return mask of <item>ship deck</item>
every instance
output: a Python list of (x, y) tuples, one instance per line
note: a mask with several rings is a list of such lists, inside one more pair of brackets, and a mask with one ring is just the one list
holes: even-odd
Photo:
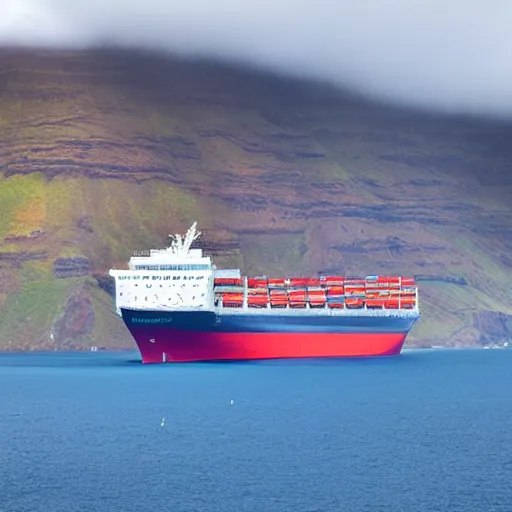
[(153, 311), (170, 312), (178, 311), (183, 312), (201, 312), (210, 311), (219, 316), (233, 315), (276, 316), (284, 316), (297, 317), (306, 316), (329, 317), (384, 317), (407, 318), (414, 318), (420, 316), (419, 308), (407, 309), (377, 309), (363, 308), (353, 309), (319, 308), (263, 308), (241, 307), (224, 307), (220, 306), (211, 308), (195, 307), (180, 307), (150, 306), (144, 305), (140, 307), (134, 306), (122, 306), (126, 309), (131, 310), (145, 311), (149, 310)]

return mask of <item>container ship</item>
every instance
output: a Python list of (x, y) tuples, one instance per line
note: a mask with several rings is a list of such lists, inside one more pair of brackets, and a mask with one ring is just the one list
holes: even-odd
[(115, 307), (136, 342), (144, 363), (155, 363), (290, 358), (387, 356), (400, 354), (407, 335), (419, 317), (418, 290), (413, 277), (379, 276), (356, 277), (329, 275), (314, 277), (243, 277), (238, 269), (217, 269), (210, 256), (203, 255), (203, 250), (190, 247), (200, 235), (195, 222), (183, 237), (179, 233), (171, 238), (171, 245), (167, 248), (132, 254), (126, 270), (111, 269), (109, 273), (115, 280)]

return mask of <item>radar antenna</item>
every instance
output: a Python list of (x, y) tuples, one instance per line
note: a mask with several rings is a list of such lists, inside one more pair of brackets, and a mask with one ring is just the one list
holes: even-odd
[(187, 257), (190, 248), (192, 244), (196, 239), (200, 237), (201, 234), (202, 233), (196, 230), (197, 222), (194, 222), (190, 228), (189, 228), (184, 237), (180, 234), (170, 235), (172, 241), (170, 247), (166, 250), (175, 256), (180, 257)]

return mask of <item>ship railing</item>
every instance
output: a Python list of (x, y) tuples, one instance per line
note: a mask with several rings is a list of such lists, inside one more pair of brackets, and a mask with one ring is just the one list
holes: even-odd
[[(400, 310), (396, 309), (342, 309), (320, 308), (310, 308), (307, 315), (322, 316), (357, 316), (380, 317), (394, 317), (409, 318), (418, 316), (418, 311), (413, 309), (404, 309)], [(287, 308), (254, 308), (232, 307), (223, 307), (219, 305), (215, 309), (217, 312), (242, 315), (261, 315), (264, 310), (265, 314), (278, 316), (284, 314), (294, 316), (299, 316), (304, 314), (305, 309)]]
[[(342, 308), (330, 308), (327, 302), (322, 306), (313, 308), (309, 302), (306, 302), (303, 309), (325, 311), (325, 310), (334, 311), (366, 311), (370, 312), (379, 311), (414, 311), (419, 312), (419, 306), (416, 300), (415, 305), (411, 308), (403, 308), (400, 306), (397, 308), (386, 308), (385, 306), (379, 307), (368, 307), (365, 302), (361, 307), (349, 308), (346, 307)], [(277, 308), (273, 308), (270, 301), (267, 302), (264, 307), (250, 307), (247, 302), (242, 303), (242, 305), (237, 307), (231, 306), (224, 306), (222, 298), (219, 298), (217, 302), (217, 307), (228, 309), (245, 310), (253, 312), (263, 309), (281, 310), (285, 309), (300, 310), (300, 308), (294, 308), (288, 303), (281, 307)]]

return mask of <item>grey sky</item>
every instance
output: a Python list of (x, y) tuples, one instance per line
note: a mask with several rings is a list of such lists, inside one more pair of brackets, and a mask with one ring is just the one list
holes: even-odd
[(168, 50), (186, 55), (210, 55), (232, 60), (258, 64), (271, 70), (324, 79), (390, 100), (445, 110), (512, 116), (512, 0), (181, 0), (0, 0), (0, 45), (14, 44), (79, 48), (111, 43)]

